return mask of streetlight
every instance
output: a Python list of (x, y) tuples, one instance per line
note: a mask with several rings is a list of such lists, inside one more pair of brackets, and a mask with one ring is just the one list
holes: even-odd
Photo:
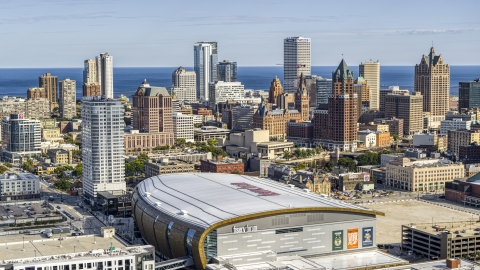
[(23, 246), (23, 250), (25, 250), (24, 241), (24, 236), (21, 238), (23, 239), (22, 242)]
[(76, 253), (76, 246), (72, 246), (74, 247), (74, 253)]

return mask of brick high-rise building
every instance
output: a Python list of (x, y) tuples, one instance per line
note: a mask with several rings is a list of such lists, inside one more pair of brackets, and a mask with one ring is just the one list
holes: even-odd
[(53, 76), (49, 73), (47, 73), (39, 77), (39, 88), (44, 88), (46, 92), (47, 96), (47, 99), (51, 102), (52, 106), (51, 105), (52, 108), (57, 106), (58, 98), (58, 87), (57, 89), (58, 84), (58, 80), (57, 76)]
[(316, 143), (327, 149), (339, 148), (343, 151), (356, 151), (357, 146), (357, 100), (358, 96), (354, 92), (354, 74), (349, 69), (343, 58), (336, 71), (332, 73), (333, 87), (332, 85), (333, 94), (328, 99), (328, 105), (320, 106), (314, 113), (314, 135)]
[(268, 103), (275, 104), (277, 104), (277, 97), (281, 94), (283, 93), (282, 84), (281, 86), (280, 78), (279, 80), (276, 76), (275, 79), (272, 80), (270, 87), (269, 94), (269, 98)]
[(445, 115), (449, 109), (450, 72), (450, 68), (449, 65), (445, 64), (442, 55), (436, 55), (433, 47), (431, 47), (429, 56), (423, 55), (420, 64), (415, 65), (415, 72), (414, 91), (419, 92), (423, 95), (423, 112), (429, 112), (432, 118), (432, 124), (435, 125), (440, 121), (445, 119)]
[(102, 95), (101, 92), (101, 87), (98, 83), (94, 82), (95, 83), (84, 83), (82, 87), (84, 97), (97, 97)]
[(143, 133), (168, 132), (173, 132), (173, 128), (172, 115), (173, 111), (172, 106), (172, 98), (168, 93), (166, 87), (157, 87), (151, 86), (145, 79), (133, 96), (132, 111), (132, 117), (133, 129)]
[(44, 88), (29, 88), (27, 91), (27, 97), (28, 99), (43, 98), (47, 98), (47, 96), (46, 92)]
[(303, 74), (301, 74), (298, 88), (295, 94), (295, 109), (299, 111), (301, 115), (303, 121), (307, 121), (310, 120), (309, 117), (309, 111), (310, 105), (309, 103), (310, 101), (308, 88), (307, 90), (305, 80)]

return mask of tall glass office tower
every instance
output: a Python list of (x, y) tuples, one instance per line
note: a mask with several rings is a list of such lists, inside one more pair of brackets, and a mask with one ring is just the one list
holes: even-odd
[(217, 46), (217, 42), (197, 42), (194, 46), (194, 70), (196, 74), (197, 94), (197, 98), (201, 100), (208, 101), (209, 93), (208, 95), (209, 87), (209, 83), (217, 81), (217, 65), (218, 61)]

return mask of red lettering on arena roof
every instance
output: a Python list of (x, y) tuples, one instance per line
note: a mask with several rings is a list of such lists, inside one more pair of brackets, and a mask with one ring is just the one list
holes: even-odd
[(246, 189), (258, 194), (258, 196), (276, 196), (281, 194), (279, 194), (256, 186), (243, 182), (237, 182), (235, 183), (230, 183), (233, 185), (239, 187), (239, 189)]

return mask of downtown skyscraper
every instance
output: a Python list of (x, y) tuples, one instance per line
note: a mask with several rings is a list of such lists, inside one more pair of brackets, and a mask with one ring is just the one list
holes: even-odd
[(197, 94), (197, 98), (201, 100), (208, 101), (209, 95), (209, 83), (217, 81), (217, 67), (218, 59), (217, 46), (217, 42), (197, 42), (194, 46), (194, 70), (196, 74)]
[(316, 144), (321, 146), (326, 149), (333, 149), (338, 148), (342, 151), (346, 151), (355, 152), (357, 147), (357, 134), (358, 95), (354, 93), (354, 74), (349, 68), (343, 58), (335, 72), (332, 73), (332, 92), (328, 97), (328, 104), (319, 104), (319, 106), (314, 112), (314, 117), (312, 122), (314, 123), (314, 136)]
[(284, 40), (284, 60), (283, 64), (284, 68), (284, 93), (295, 93), (296, 89), (298, 86), (300, 75), (302, 74), (306, 76), (311, 74), (311, 39), (302, 37), (289, 37)]
[(445, 119), (445, 115), (449, 109), (450, 76), (450, 67), (444, 61), (442, 55), (436, 55), (433, 47), (432, 46), (429, 55), (423, 55), (420, 64), (415, 65), (415, 71), (414, 92), (420, 92), (423, 96), (423, 111), (429, 113), (431, 118), (430, 121), (430, 126), (437, 126), (440, 122), (440, 121)]
[(91, 59), (84, 60), (83, 83), (83, 96), (104, 96), (107, 98), (113, 98), (113, 57), (106, 53), (101, 53), (99, 57), (98, 55), (95, 60)]
[(365, 79), (369, 88), (369, 94), (368, 98), (369, 104), (369, 110), (380, 110), (380, 64), (377, 60), (376, 62), (364, 62), (359, 65), (359, 76)]
[(90, 98), (84, 98), (82, 105), (82, 138), (83, 184), (84, 196), (94, 202), (98, 191), (126, 191), (125, 172), (124, 149), (124, 123), (123, 119), (124, 109), (122, 102), (109, 99), (88, 97)]
[(107, 98), (113, 98), (113, 57), (106, 53), (102, 53), (96, 57), (97, 67), (97, 71), (98, 81), (100, 85), (101, 89), (101, 94)]

